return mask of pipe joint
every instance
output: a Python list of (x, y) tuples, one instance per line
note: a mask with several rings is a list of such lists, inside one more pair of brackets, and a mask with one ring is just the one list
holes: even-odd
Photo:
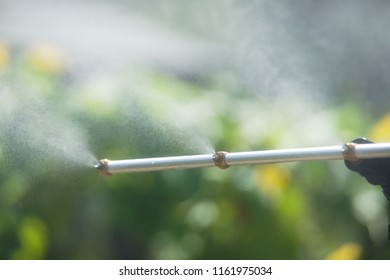
[(228, 168), (231, 167), (227, 164), (225, 159), (226, 159), (227, 152), (223, 151), (218, 151), (213, 155), (213, 159), (215, 166), (223, 170)]
[(344, 160), (351, 161), (351, 162), (355, 162), (359, 161), (359, 160), (356, 155), (356, 149), (355, 149), (357, 144), (352, 142), (351, 143), (347, 143), (342, 146), (342, 152)]

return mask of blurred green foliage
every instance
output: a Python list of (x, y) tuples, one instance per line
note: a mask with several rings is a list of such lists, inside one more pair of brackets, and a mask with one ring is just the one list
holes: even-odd
[[(342, 162), (323, 162), (237, 167), (226, 170), (207, 169), (116, 175), (107, 178), (99, 176), (92, 166), (74, 166), (60, 156), (41, 155), (30, 147), (23, 147), (29, 140), (18, 143), (8, 137), (5, 127), (14, 115), (2, 114), (2, 139), (0, 150), (0, 259), (290, 259), (357, 258), (378, 259), (390, 257), (389, 245), (386, 239), (387, 216), (385, 200), (379, 188), (371, 187), (360, 177), (347, 171)], [(51, 110), (82, 129), (88, 137), (90, 148), (98, 158), (108, 157), (114, 159), (210, 152), (213, 146), (219, 150), (233, 151), (337, 144), (334, 140), (348, 141), (358, 136), (368, 134), (375, 121), (368, 118), (361, 119), (361, 107), (358, 101), (347, 104), (334, 104), (324, 109), (296, 100), (256, 100), (239, 87), (224, 87), (224, 81), (217, 78), (201, 82), (181, 79), (158, 71), (131, 71), (89, 81), (79, 80), (72, 76), (54, 50), (50, 48), (48, 57), (38, 51), (26, 52), (5, 61), (5, 47), (0, 65), (3, 86), (0, 95), (9, 90), (15, 97), (21, 91), (30, 91), (35, 97), (39, 102), (17, 99), (33, 111), (43, 103), (45, 110)], [(37, 125), (36, 129), (44, 138), (46, 132)], [(31, 137), (22, 133), (19, 137)]]

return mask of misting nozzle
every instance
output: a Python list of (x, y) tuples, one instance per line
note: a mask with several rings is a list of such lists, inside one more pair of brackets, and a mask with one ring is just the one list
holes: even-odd
[(97, 165), (95, 165), (95, 168), (98, 169), (99, 173), (104, 176), (108, 176), (112, 175), (108, 170), (108, 164), (109, 160), (107, 159), (101, 159)]
[(228, 153), (224, 151), (218, 151), (220, 152), (216, 152), (213, 156), (213, 159), (215, 166), (221, 169), (225, 169), (229, 168), (229, 166), (226, 162), (225, 158)]

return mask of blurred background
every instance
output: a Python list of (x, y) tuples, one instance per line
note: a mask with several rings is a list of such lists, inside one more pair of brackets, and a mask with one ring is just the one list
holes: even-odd
[(277, 1), (226, 0), (208, 1), (151, 0), (77, 1), (20, 1), (0, 0), (0, 259), (390, 259), (390, 246), (387, 238), (388, 204), (379, 187), (371, 186), (360, 176), (349, 171), (341, 161), (313, 162), (234, 167), (224, 171), (215, 168), (116, 175), (109, 177), (100, 177), (93, 166), (99, 158), (119, 159), (211, 153), (215, 150), (238, 151), (336, 145), (364, 136), (374, 141), (390, 141), (390, 117), (387, 98), (390, 87), (390, 39), (387, 35), (390, 5), (387, 1)]

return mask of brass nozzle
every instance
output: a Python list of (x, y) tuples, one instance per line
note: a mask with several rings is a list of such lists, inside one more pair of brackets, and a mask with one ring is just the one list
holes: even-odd
[(347, 143), (342, 146), (342, 152), (344, 159), (345, 160), (356, 163), (357, 162), (360, 160), (356, 157), (355, 149), (356, 147), (356, 143), (352, 142), (349, 143)]
[(99, 170), (100, 175), (104, 176), (108, 176), (113, 175), (109, 172), (108, 171), (108, 167), (107, 165), (109, 161), (108, 159), (101, 159), (100, 161), (99, 159), (99, 164), (98, 164), (94, 167)]
[(226, 169), (230, 167), (226, 162), (225, 159), (225, 155), (226, 157), (227, 152), (223, 151), (218, 151), (220, 152), (216, 152), (213, 156), (213, 159), (215, 166), (221, 169)]

